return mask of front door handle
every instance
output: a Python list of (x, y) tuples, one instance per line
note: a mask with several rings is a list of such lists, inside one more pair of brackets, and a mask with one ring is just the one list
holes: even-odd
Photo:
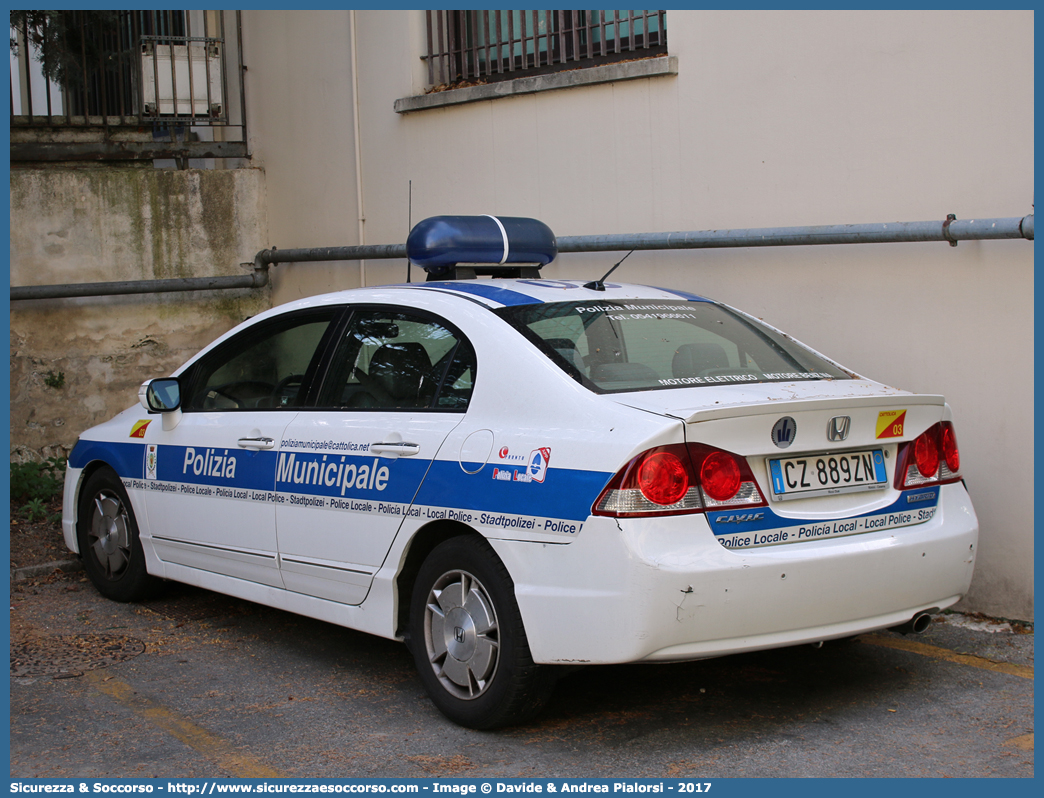
[(412, 456), (420, 453), (420, 445), (415, 443), (390, 441), (370, 444), (369, 451), (380, 455)]
[(274, 439), (268, 437), (261, 436), (257, 437), (246, 437), (238, 439), (238, 445), (243, 448), (252, 449), (272, 449), (275, 445)]

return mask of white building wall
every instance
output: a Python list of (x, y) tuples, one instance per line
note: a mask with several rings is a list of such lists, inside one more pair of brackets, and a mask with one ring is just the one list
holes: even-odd
[[(1033, 212), (1033, 12), (734, 12), (670, 11), (667, 24), (669, 51), (678, 58), (678, 75), (509, 98), (398, 115), (392, 103), (423, 89), (423, 11), (358, 11), (356, 31), (366, 244), (405, 241), (409, 181), (413, 181), (412, 221), (431, 215), (489, 213), (537, 217), (561, 235), (941, 219), (1020, 216)], [(620, 278), (696, 291), (752, 311), (867, 376), (914, 391), (945, 393), (953, 407), (967, 480), (980, 516), (982, 534), (976, 578), (965, 607), (1010, 617), (1032, 618), (1033, 492), (1033, 243), (1012, 241), (724, 250), (634, 254), (617, 274)], [(250, 81), (248, 87), (255, 152), (267, 173), (272, 241), (282, 247), (356, 244), (354, 168), (345, 101), (350, 89), (348, 12), (245, 14)], [(276, 301), (311, 292), (314, 286), (358, 284), (358, 266), (279, 267), (301, 279), (276, 283)], [(544, 272), (549, 276), (599, 277), (620, 255), (564, 255)], [(404, 280), (404, 262), (367, 262), (367, 284)], [(285, 98), (304, 116), (267, 124)], [(281, 60), (305, 48), (310, 56), (287, 67)]]
[[(269, 244), (280, 249), (353, 245), (359, 243), (359, 232), (349, 17), (349, 11), (279, 11), (243, 12), (244, 57), (246, 66), (245, 87), (252, 162), (265, 168), (269, 213)], [(360, 285), (357, 264), (280, 264), (272, 272), (274, 298), (279, 302)]]

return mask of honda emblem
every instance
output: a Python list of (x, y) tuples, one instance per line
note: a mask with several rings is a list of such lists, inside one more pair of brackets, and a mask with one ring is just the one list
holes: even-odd
[(831, 442), (844, 441), (849, 436), (851, 420), (849, 416), (838, 416), (830, 419), (827, 428), (827, 437)]

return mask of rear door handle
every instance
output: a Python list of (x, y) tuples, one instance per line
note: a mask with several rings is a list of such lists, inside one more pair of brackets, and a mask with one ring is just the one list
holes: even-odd
[(398, 442), (390, 441), (371, 444), (369, 448), (370, 451), (379, 455), (384, 454), (403, 456), (412, 456), (420, 453), (420, 445), (415, 443), (407, 442)]
[(254, 449), (270, 449), (274, 448), (275, 443), (274, 439), (268, 437), (260, 436), (258, 437), (246, 437), (238, 439), (238, 445), (243, 448)]

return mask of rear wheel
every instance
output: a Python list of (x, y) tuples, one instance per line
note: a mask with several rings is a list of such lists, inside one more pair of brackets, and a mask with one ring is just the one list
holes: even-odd
[(86, 481), (80, 495), (77, 528), (78, 543), (85, 570), (94, 585), (104, 596), (117, 601), (137, 601), (152, 595), (161, 582), (148, 574), (135, 518), (125, 490), (118, 476), (110, 468), (102, 468), (90, 475)]
[(549, 669), (533, 664), (509, 574), (488, 543), (481, 538), (466, 536), (448, 539), (433, 550), (420, 569), (415, 584), (410, 613), (410, 642), (420, 677), (435, 705), (450, 719), (463, 726), (478, 729), (490, 729), (522, 722), (536, 714), (545, 703), (554, 685)]

